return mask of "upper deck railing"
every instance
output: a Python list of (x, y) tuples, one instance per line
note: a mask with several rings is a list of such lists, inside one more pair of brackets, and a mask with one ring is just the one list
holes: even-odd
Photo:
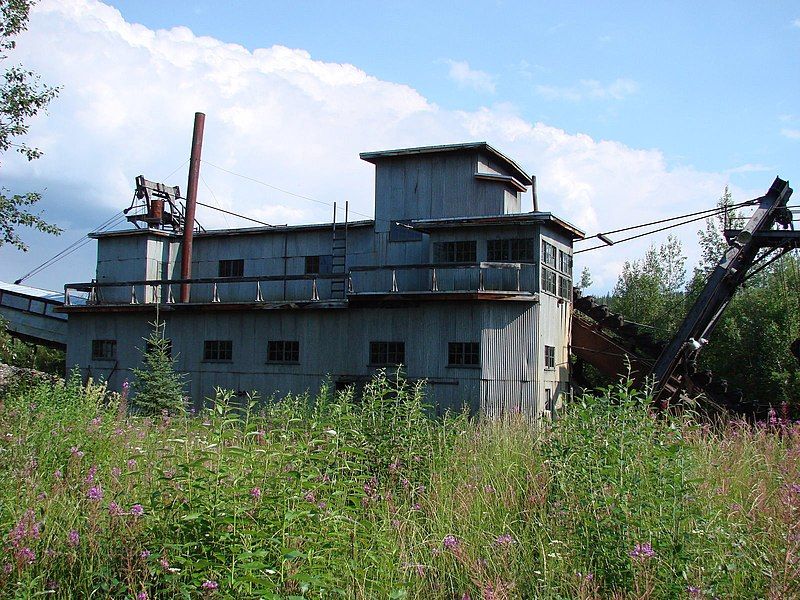
[(346, 298), (374, 295), (421, 294), (471, 294), (489, 292), (513, 295), (532, 294), (538, 290), (536, 264), (483, 262), (479, 263), (447, 263), (351, 267), (346, 274), (280, 275), (178, 279), (134, 280), (130, 281), (70, 283), (65, 285), (65, 305), (70, 306), (70, 293), (74, 291), (87, 293), (86, 306), (101, 306), (149, 304), (175, 304), (182, 284), (190, 284), (189, 304), (304, 302), (332, 301), (331, 284), (333, 280), (346, 280)]

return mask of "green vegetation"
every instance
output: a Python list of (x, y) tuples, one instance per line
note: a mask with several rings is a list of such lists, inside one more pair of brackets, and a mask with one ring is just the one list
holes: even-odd
[(771, 422), (754, 425), (737, 422), (698, 427), (688, 416), (651, 415), (648, 398), (621, 384), (572, 403), (558, 422), (532, 424), (519, 417), (499, 422), (471, 421), (462, 414), (435, 421), (426, 415), (422, 388), (381, 374), (367, 386), (361, 399), (323, 389), (316, 398), (292, 397), (265, 405), (219, 392), (213, 407), (196, 416), (127, 417), (101, 387), (71, 382), (10, 393), (0, 400), (0, 493), (0, 597), (227, 598), (786, 598), (800, 595), (800, 428), (774, 416)]
[(0, 363), (23, 368), (29, 368), (45, 372), (54, 375), (63, 376), (65, 369), (65, 353), (60, 350), (51, 349), (44, 346), (27, 343), (13, 337), (7, 332), (7, 321), (0, 316)]
[(143, 368), (134, 368), (133, 372), (135, 379), (133, 386), (134, 395), (131, 404), (140, 413), (146, 415), (158, 415), (165, 411), (169, 414), (179, 413), (185, 411), (184, 390), (184, 375), (177, 373), (174, 367), (175, 359), (171, 352), (171, 342), (164, 336), (165, 324), (157, 320), (153, 324), (153, 330), (149, 337), (145, 339), (145, 346), (142, 351), (143, 359)]
[[(18, 139), (25, 136), (29, 128), (27, 121), (45, 108), (58, 94), (59, 89), (42, 84), (38, 75), (20, 65), (4, 68), (0, 82), (0, 156), (12, 148), (30, 161), (40, 157), (42, 153), (39, 149), (28, 146), (23, 140), (20, 144)], [(62, 230), (48, 222), (28, 209), (42, 198), (38, 192), (8, 194), (9, 190), (0, 186), (0, 245), (9, 244), (23, 251), (27, 250), (27, 246), (20, 237), (17, 231), (19, 227), (30, 227), (46, 233), (58, 235)], [(9, 58), (8, 53), (16, 47), (15, 37), (27, 29), (30, 8), (35, 2), (31, 0), (1, 0), (0, 5), (0, 64), (5, 66)]]

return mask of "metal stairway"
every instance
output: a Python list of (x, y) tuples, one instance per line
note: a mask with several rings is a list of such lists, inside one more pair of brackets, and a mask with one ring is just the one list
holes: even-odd
[(345, 202), (345, 219), (343, 223), (337, 224), (336, 204), (334, 201), (332, 231), (332, 252), (331, 273), (334, 275), (341, 275), (341, 277), (336, 277), (331, 280), (331, 299), (344, 299), (346, 296), (347, 274), (347, 243), (349, 208), (349, 202)]

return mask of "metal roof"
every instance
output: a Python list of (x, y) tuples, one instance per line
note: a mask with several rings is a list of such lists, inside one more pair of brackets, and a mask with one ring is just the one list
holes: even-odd
[(573, 239), (583, 239), (586, 233), (570, 223), (559, 218), (548, 212), (529, 212), (523, 213), (508, 214), (489, 216), (457, 217), (434, 219), (412, 220), (409, 225), (419, 231), (427, 231), (439, 229), (455, 228), (471, 226), (512, 225), (539, 224), (546, 223), (560, 228), (571, 235)]
[(444, 145), (419, 147), (381, 151), (365, 152), (359, 154), (360, 158), (374, 164), (380, 160), (417, 155), (450, 152), (461, 152), (469, 150), (482, 150), (493, 155), (517, 173), (519, 179), (526, 185), (530, 185), (532, 181), (531, 177), (522, 168), (519, 164), (484, 141)]
[(46, 300), (56, 301), (62, 304), (64, 296), (63, 292), (59, 292), (10, 283), (0, 281), (0, 290), (9, 292), (20, 295)]

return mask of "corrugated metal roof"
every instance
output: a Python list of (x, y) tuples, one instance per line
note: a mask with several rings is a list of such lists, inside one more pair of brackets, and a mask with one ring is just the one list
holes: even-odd
[[(260, 234), (269, 234), (299, 231), (332, 229), (332, 223), (321, 223), (319, 224), (281, 225), (265, 227), (236, 228), (213, 230), (195, 233), (195, 238), (235, 235)], [(132, 229), (88, 234), (89, 237), (96, 238), (116, 237), (152, 234), (181, 239), (183, 234), (153, 229)], [(374, 220), (361, 220), (347, 222), (347, 228), (369, 227), (374, 225)], [(337, 227), (344, 226), (344, 222), (337, 222)]]
[(10, 283), (0, 281), (0, 290), (31, 297), (59, 302), (63, 302), (63, 292), (59, 292)]
[(409, 225), (419, 231), (424, 231), (471, 226), (506, 225), (532, 224), (543, 223), (554, 225), (568, 232), (575, 239), (581, 239), (585, 236), (584, 232), (573, 225), (559, 218), (548, 212), (529, 212), (524, 213), (469, 217), (453, 217), (434, 219), (412, 220)]
[(503, 162), (513, 170), (517, 172), (521, 179), (526, 185), (530, 185), (532, 181), (531, 177), (525, 172), (519, 164), (490, 145), (486, 141), (480, 142), (472, 142), (455, 144), (419, 147), (380, 151), (364, 152), (359, 154), (360, 158), (368, 162), (375, 163), (379, 160), (415, 155), (448, 152), (456, 152), (477, 149), (483, 150), (493, 155)]

